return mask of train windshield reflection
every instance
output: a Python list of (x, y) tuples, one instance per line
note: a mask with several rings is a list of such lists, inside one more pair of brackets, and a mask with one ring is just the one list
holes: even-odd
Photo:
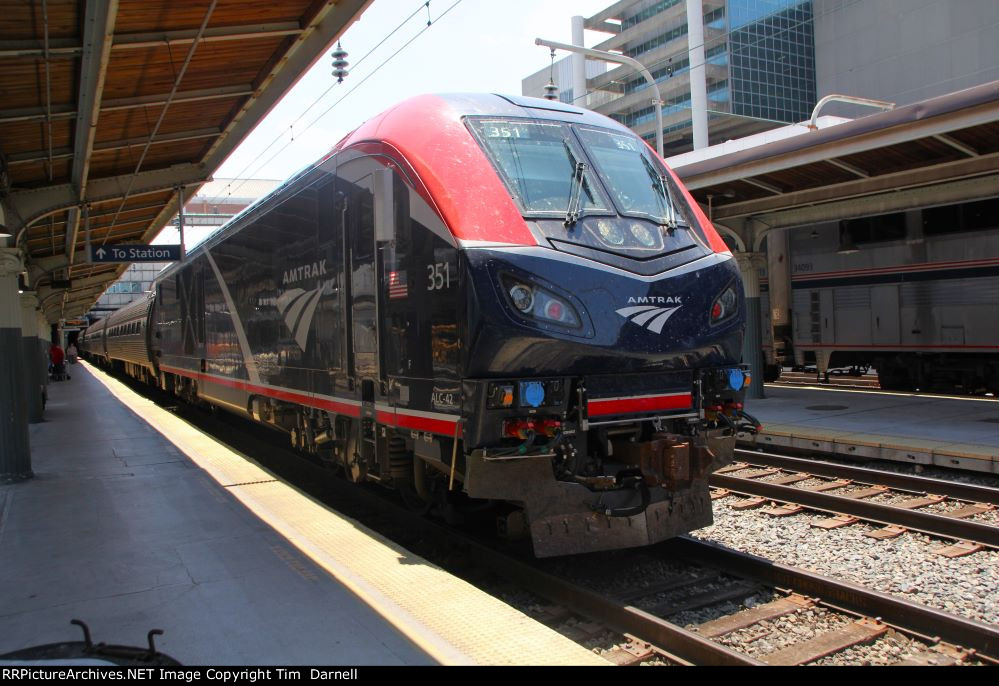
[[(564, 216), (569, 209), (577, 161), (585, 159), (569, 129), (564, 124), (535, 122), (519, 120), (469, 119), (469, 125), (525, 214), (542, 213), (555, 213)], [(579, 215), (589, 212), (607, 213), (610, 205), (592, 175), (592, 171), (583, 171), (582, 193), (577, 203)]]
[(596, 164), (602, 179), (622, 214), (644, 217), (663, 225), (672, 225), (676, 220), (664, 173), (652, 159), (643, 142), (634, 136), (593, 128), (575, 127), (587, 151)]

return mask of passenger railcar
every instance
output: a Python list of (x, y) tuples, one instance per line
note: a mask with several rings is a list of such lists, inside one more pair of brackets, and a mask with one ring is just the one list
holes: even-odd
[[(495, 501), (507, 533), (528, 532), (539, 556), (645, 545), (712, 523), (707, 474), (731, 459), (737, 426), (752, 426), (741, 408), (748, 377), (740, 361), (745, 315), (740, 274), (726, 246), (664, 162), (628, 129), (593, 112), (545, 100), (487, 95), (415, 97), (358, 128), (325, 157), (238, 217), (156, 280), (154, 296), (129, 314), (149, 353), (128, 359), (132, 373), (148, 374), (161, 386), (191, 400), (211, 403), (288, 432), (293, 445), (340, 467), (354, 481), (373, 481), (399, 488), (413, 504), (457, 509), (468, 501)], [(108, 356), (123, 354), (109, 336)]]
[(845, 221), (791, 232), (793, 338), (796, 363), (819, 362), (821, 369), (850, 366), (876, 368), (882, 389), (999, 394), (999, 198)]

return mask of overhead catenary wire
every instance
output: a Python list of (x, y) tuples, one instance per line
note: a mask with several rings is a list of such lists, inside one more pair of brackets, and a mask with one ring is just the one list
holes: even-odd
[[(354, 64), (352, 69), (356, 69), (370, 56), (412, 19), (425, 8), (429, 11), (430, 0), (421, 4)], [(288, 126), (294, 137), (294, 128), (305, 116), (341, 82), (334, 82), (310, 103), (306, 109)], [(245, 172), (281, 139), (276, 137), (234, 177), (238, 179), (243, 178)], [(228, 192), (231, 196), (231, 183), (226, 185), (222, 192), (209, 200), (207, 204), (211, 204), (223, 197), (222, 193)]]
[[(351, 89), (332, 104), (302, 130), (303, 133), (311, 128), (341, 102), (354, 92), (370, 78), (389, 62), (397, 56), (425, 32), (434, 24), (438, 22), (464, 0), (457, 0), (432, 22), (418, 32), (404, 44), (378, 65), (375, 69), (354, 85)], [(291, 142), (288, 142), (254, 170), (251, 175), (258, 172), (288, 148)], [(231, 190), (230, 194), (240, 188), (251, 179), (243, 178), (238, 185)]]

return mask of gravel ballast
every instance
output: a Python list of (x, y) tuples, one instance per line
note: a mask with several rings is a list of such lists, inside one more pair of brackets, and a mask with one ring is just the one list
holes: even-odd
[(827, 516), (817, 513), (778, 518), (752, 510), (738, 512), (729, 506), (738, 499), (729, 497), (714, 501), (715, 525), (693, 532), (695, 537), (851, 582), (973, 619), (989, 623), (999, 623), (999, 600), (995, 591), (999, 586), (999, 551), (983, 550), (963, 557), (946, 558), (931, 551), (951, 542), (908, 531), (895, 539), (878, 540), (863, 535), (876, 527), (861, 523), (829, 531), (811, 527), (810, 522)]

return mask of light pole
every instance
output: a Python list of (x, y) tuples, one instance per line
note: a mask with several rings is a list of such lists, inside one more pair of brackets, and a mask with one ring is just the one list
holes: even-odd
[(623, 55), (567, 44), (536, 38), (534, 44), (555, 49), (560, 49), (585, 55), (594, 59), (627, 65), (637, 70), (643, 76), (653, 89), (654, 95), (653, 103), (655, 107), (656, 119), (656, 147), (659, 157), (663, 157), (663, 136), (662, 103), (660, 92), (657, 83), (648, 70), (642, 63), (632, 58)]

